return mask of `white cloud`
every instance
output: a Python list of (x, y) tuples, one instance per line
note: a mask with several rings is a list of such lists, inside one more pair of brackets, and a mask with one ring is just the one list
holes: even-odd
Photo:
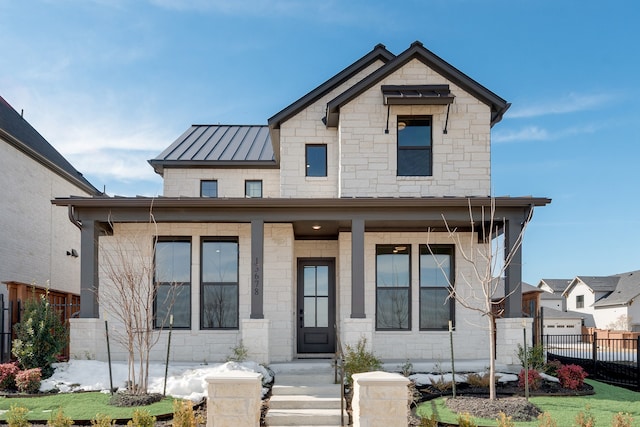
[(583, 94), (570, 93), (565, 96), (545, 102), (521, 107), (514, 107), (507, 112), (506, 118), (528, 118), (549, 115), (565, 114), (582, 111), (599, 109), (610, 102), (614, 99), (614, 95), (609, 93)]
[(593, 133), (605, 126), (603, 125), (590, 124), (585, 126), (577, 126), (556, 130), (550, 130), (536, 126), (530, 126), (524, 127), (518, 130), (502, 131), (496, 131), (492, 138), (492, 143), (506, 143), (522, 141), (545, 141), (556, 140), (574, 136)]

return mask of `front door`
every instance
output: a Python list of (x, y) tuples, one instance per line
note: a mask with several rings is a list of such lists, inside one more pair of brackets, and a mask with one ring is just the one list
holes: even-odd
[(297, 350), (298, 354), (313, 353), (335, 353), (335, 260), (331, 258), (302, 258), (298, 260), (297, 313)]

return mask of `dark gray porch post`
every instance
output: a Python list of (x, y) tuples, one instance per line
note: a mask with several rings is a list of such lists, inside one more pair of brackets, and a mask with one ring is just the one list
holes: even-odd
[(264, 245), (264, 221), (260, 219), (253, 219), (251, 222), (251, 252), (252, 266), (251, 310), (250, 319), (264, 319), (263, 308), (263, 267)]
[(505, 310), (504, 317), (509, 318), (515, 318), (522, 317), (522, 260), (521, 245), (515, 250), (513, 249), (522, 230), (522, 225), (520, 220), (512, 217), (507, 220), (505, 226), (504, 247), (505, 245), (505, 256), (514, 250), (511, 262), (505, 269), (505, 295), (508, 295), (505, 302)]
[(354, 219), (351, 224), (352, 240), (351, 256), (352, 260), (351, 270), (352, 276), (351, 309), (351, 318), (366, 318), (364, 298), (365, 294), (364, 279), (364, 232), (365, 228), (363, 219)]
[(80, 295), (81, 299), (80, 314), (80, 318), (99, 318), (98, 290), (99, 286), (98, 271), (98, 248), (99, 228), (96, 221), (85, 220), (82, 223), (80, 248), (81, 250), (81, 271), (80, 275), (81, 287)]

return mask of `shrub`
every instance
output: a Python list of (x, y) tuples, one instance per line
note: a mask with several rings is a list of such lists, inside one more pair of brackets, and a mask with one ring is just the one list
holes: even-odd
[(347, 345), (344, 357), (344, 368), (348, 385), (352, 383), (352, 375), (354, 374), (373, 371), (381, 369), (382, 365), (381, 360), (376, 357), (372, 352), (366, 350), (366, 338), (362, 337), (358, 342), (356, 346)]
[(472, 387), (487, 388), (490, 384), (490, 376), (489, 372), (485, 372), (484, 374), (472, 373), (467, 374), (466, 382)]
[(429, 418), (421, 418), (420, 421), (420, 427), (438, 427), (438, 422), (435, 413), (432, 413), (431, 417)]
[(111, 427), (115, 425), (115, 420), (112, 420), (110, 416), (109, 415), (101, 414), (96, 414), (96, 415), (91, 421), (91, 426), (94, 427)]
[(471, 416), (469, 413), (465, 413), (458, 415), (458, 416), (457, 420), (459, 427), (477, 427), (477, 423), (475, 421)]
[(15, 383), (15, 379), (16, 375), (19, 371), (18, 366), (14, 363), (5, 363), (0, 365), (0, 390), (14, 390), (16, 386)]
[(630, 414), (626, 413), (617, 413), (613, 418), (612, 420), (611, 427), (632, 427), (633, 423), (633, 418)]
[[(538, 371), (542, 370), (544, 366), (545, 360), (545, 354), (543, 345), (539, 344), (527, 348), (527, 353), (526, 351), (528, 366), (529, 368)], [(518, 345), (517, 357), (520, 359), (521, 366), (525, 367), (525, 352), (523, 347), (519, 343)]]
[(42, 376), (41, 369), (39, 368), (30, 369), (18, 372), (15, 379), (17, 390), (23, 393), (37, 393), (40, 388)]
[(443, 376), (439, 376), (441, 377), (436, 380), (432, 378), (430, 381), (432, 386), (436, 389), (441, 392), (445, 392), (452, 389), (453, 387), (453, 382), (451, 381), (446, 381)]
[(564, 365), (559, 369), (557, 373), (561, 386), (572, 390), (576, 390), (582, 387), (584, 380), (588, 375), (583, 369), (580, 365), (569, 364), (571, 365)]
[[(539, 371), (532, 369), (528, 369), (528, 384), (530, 390), (535, 390), (539, 389), (542, 383), (542, 378), (538, 372)], [(518, 375), (518, 385), (521, 389), (525, 387), (525, 371), (523, 368)]]
[(73, 420), (70, 418), (64, 415), (62, 408), (59, 408), (53, 417), (47, 422), (47, 426), (52, 427), (71, 427), (73, 424)]
[(41, 368), (45, 379), (54, 373), (51, 364), (57, 361), (57, 357), (65, 347), (68, 339), (68, 331), (57, 312), (52, 308), (45, 295), (40, 295), (39, 299), (34, 295), (25, 301), (22, 321), (14, 326), (16, 339), (13, 340), (12, 351), (22, 369)]
[(6, 420), (9, 427), (28, 427), (31, 425), (27, 419), (27, 413), (29, 412), (27, 408), (19, 406), (12, 404), (9, 411), (7, 412), (7, 416)]
[(553, 360), (546, 363), (543, 368), (543, 372), (549, 375), (553, 376), (557, 376), (557, 371), (563, 366), (561, 362), (557, 360)]
[(594, 416), (590, 413), (590, 408), (587, 404), (585, 411), (581, 411), (577, 414), (575, 419), (576, 427), (595, 427), (595, 420)]
[(174, 410), (172, 427), (196, 427), (197, 423), (195, 414), (193, 410), (193, 405), (191, 401), (185, 400), (180, 401), (176, 399), (173, 403), (173, 410)]
[(539, 422), (538, 426), (541, 427), (557, 427), (557, 423), (556, 422), (551, 416), (548, 412), (545, 412), (541, 414), (537, 418)]
[(496, 419), (497, 425), (497, 427), (515, 427), (515, 423), (512, 421), (512, 417), (511, 416), (507, 416), (504, 412), (500, 412), (498, 418)]
[(134, 410), (132, 420), (128, 421), (127, 426), (136, 427), (154, 427), (156, 421), (156, 417), (151, 415), (147, 410), (136, 409)]
[(248, 350), (241, 340), (239, 344), (231, 349), (233, 355), (227, 356), (226, 362), (234, 362), (241, 363), (246, 361), (248, 356)]

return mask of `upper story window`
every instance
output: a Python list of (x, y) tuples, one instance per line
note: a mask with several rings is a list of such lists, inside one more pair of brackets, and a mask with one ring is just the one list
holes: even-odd
[(449, 297), (454, 275), (454, 247), (450, 245), (420, 245), (420, 330), (448, 330), (448, 322), (454, 320), (454, 299)]
[(306, 176), (311, 177), (327, 177), (327, 144), (309, 144), (305, 146), (305, 154)]
[(191, 324), (191, 241), (187, 238), (159, 238), (156, 243), (155, 254), (154, 278), (157, 288), (154, 300), (154, 328), (168, 327), (171, 314), (173, 315), (173, 328), (190, 328)]
[(252, 198), (259, 198), (263, 197), (262, 180), (245, 180), (245, 196)]
[(576, 298), (576, 308), (584, 308), (584, 295), (577, 295)]
[(202, 241), (201, 259), (201, 329), (237, 329), (239, 321), (238, 311), (239, 299), (239, 261), (238, 242), (234, 239), (206, 239)]
[(410, 330), (410, 312), (411, 308), (410, 299), (410, 245), (376, 245), (376, 330)]
[(202, 180), (200, 183), (200, 197), (209, 197), (214, 198), (218, 197), (218, 184), (217, 180)]
[(432, 176), (432, 120), (430, 116), (399, 116), (397, 128), (397, 176)]

